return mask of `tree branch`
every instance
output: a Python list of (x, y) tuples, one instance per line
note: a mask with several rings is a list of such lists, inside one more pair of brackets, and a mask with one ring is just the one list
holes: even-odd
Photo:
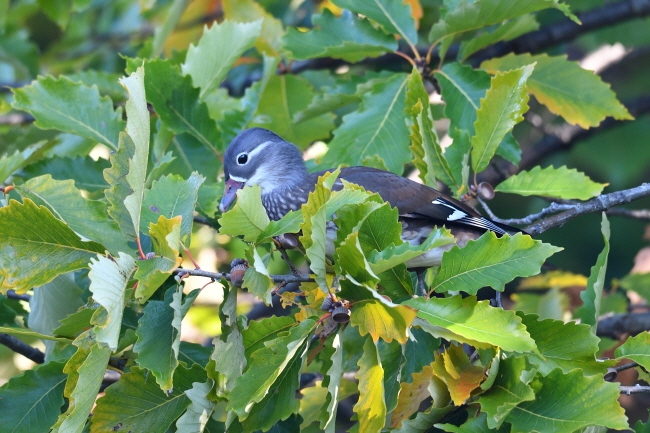
[(624, 335), (629, 335), (633, 336), (646, 331), (650, 330), (650, 312), (648, 313), (631, 313), (614, 315), (602, 318), (598, 323), (596, 335), (599, 337), (608, 337), (614, 339), (618, 339)]
[(38, 349), (34, 348), (11, 335), (0, 333), (0, 344), (4, 345), (13, 351), (22, 355), (29, 359), (38, 364), (44, 363), (45, 354)]
[(637, 385), (631, 386), (619, 386), (620, 393), (628, 395), (633, 394), (646, 393), (650, 393), (650, 386), (642, 386), (638, 384)]
[[(217, 280), (224, 279), (230, 281), (230, 273), (219, 273), (211, 272), (199, 269), (187, 269), (179, 268), (172, 272), (176, 275), (185, 275), (207, 277)], [(286, 283), (313, 282), (313, 279), (305, 276), (299, 277), (292, 275), (270, 275), (270, 278), (276, 283)]]
[(524, 231), (532, 235), (538, 234), (554, 227), (560, 226), (577, 217), (584, 214), (593, 213), (607, 210), (612, 207), (630, 202), (650, 195), (650, 183), (645, 183), (634, 188), (601, 195), (589, 201), (574, 205), (572, 209), (545, 219), (539, 222), (524, 228)]

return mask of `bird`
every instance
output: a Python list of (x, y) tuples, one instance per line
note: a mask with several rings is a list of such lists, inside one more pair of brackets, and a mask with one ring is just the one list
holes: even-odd
[[(382, 199), (398, 209), (402, 230), (401, 239), (413, 245), (421, 244), (435, 228), (445, 226), (455, 238), (455, 242), (435, 248), (406, 262), (407, 268), (426, 268), (440, 265), (443, 253), (457, 244), (461, 248), (487, 231), (493, 231), (497, 236), (517, 234), (522, 230), (486, 219), (471, 207), (430, 187), (387, 171), (363, 166), (343, 167), (332, 190), (341, 190), (343, 185), (340, 179), (359, 185), (370, 192), (379, 194)], [(319, 176), (332, 169), (309, 174), (300, 149), (269, 130), (257, 127), (244, 130), (233, 139), (227, 148), (223, 160), (225, 180), (224, 194), (219, 207), (223, 213), (235, 202), (237, 191), (245, 186), (258, 185), (261, 189), (261, 201), (270, 220), (278, 220), (291, 211), (298, 210), (308, 199), (309, 193), (314, 190)], [(327, 255), (331, 257), (337, 228), (333, 222), (327, 222)]]

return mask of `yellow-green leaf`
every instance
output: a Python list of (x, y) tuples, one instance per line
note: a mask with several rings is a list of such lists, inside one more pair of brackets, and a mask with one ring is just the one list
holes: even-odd
[(369, 433), (380, 432), (384, 424), (386, 415), (386, 407), (384, 399), (384, 383), (383, 385), (384, 371), (380, 362), (377, 347), (371, 339), (366, 336), (361, 358), (358, 361), (359, 370), (355, 377), (359, 380), (359, 399), (353, 408), (354, 412), (358, 415), (359, 423), (359, 431)]
[(524, 171), (512, 176), (497, 186), (494, 191), (500, 192), (513, 193), (525, 196), (534, 195), (546, 197), (566, 199), (576, 199), (585, 200), (599, 195), (607, 184), (596, 183), (584, 174), (574, 169), (570, 169), (565, 166), (558, 168), (550, 166), (542, 169), (539, 165), (528, 171)]

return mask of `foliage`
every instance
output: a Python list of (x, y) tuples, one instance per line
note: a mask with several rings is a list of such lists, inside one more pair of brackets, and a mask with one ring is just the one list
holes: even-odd
[[(327, 141), (327, 153), (307, 163), (312, 170), (348, 165), (369, 165), (402, 174), (411, 161), (427, 186), (446, 185), (459, 200), (476, 190), (476, 179), (502, 158), (518, 165), (522, 152), (514, 132), (532, 105), (540, 104), (572, 125), (595, 127), (608, 117), (625, 121), (633, 118), (605, 82), (563, 55), (524, 53), (484, 59), (479, 68), (470, 59), (480, 49), (539, 28), (537, 17), (549, 10), (577, 21), (568, 6), (556, 0), (395, 1), (375, 0), (304, 2), (294, 15), (284, 3), (223, 0), (223, 16), (202, 31), (186, 24), (212, 7), (201, 1), (36, 2), (0, 2), (0, 81), (25, 82), (0, 96), (0, 113), (34, 117), (33, 125), (0, 125), (0, 179), (5, 187), (0, 195), (0, 333), (47, 341), (46, 363), (13, 377), (0, 388), (0, 425), (12, 431), (104, 432), (337, 431), (337, 405), (356, 394), (352, 431), (472, 431), (572, 432), (592, 426), (616, 429), (629, 427), (614, 384), (603, 379), (612, 362), (598, 362), (597, 322), (608, 304), (605, 275), (611, 246), (609, 221), (603, 213), (601, 231), (605, 244), (588, 279), (549, 273), (536, 277), (548, 257), (563, 249), (521, 233), (498, 237), (491, 231), (459, 248), (447, 228), (434, 229), (420, 246), (403, 242), (397, 209), (352, 183), (332, 192), (338, 171), (323, 174), (303, 208), (271, 222), (263, 209), (259, 186), (241, 189), (236, 205), (223, 215), (217, 211), (224, 150), (237, 132), (253, 126), (267, 127), (304, 149), (319, 139)], [(220, 236), (242, 237), (247, 268), (242, 286), (264, 303), (277, 303), (274, 273), (279, 261), (273, 237), (297, 232), (312, 281), (301, 283), (301, 296), (281, 295), (293, 314), (249, 321), (238, 308), (237, 288), (223, 280), (205, 289), (225, 292), (219, 311), (221, 331), (208, 349), (181, 341), (182, 324), (199, 292), (184, 293), (179, 256), (188, 255), (197, 213)], [(607, 186), (570, 167), (534, 167), (499, 184), (495, 191), (524, 196), (586, 200), (598, 196)], [(554, 317), (534, 315), (545, 301), (524, 292), (511, 309), (494, 308), (479, 289), (489, 287), (502, 293), (513, 280), (521, 278), (522, 291), (541, 287), (558, 296), (577, 280), (585, 286), (581, 309)], [(647, 333), (620, 345), (615, 355), (649, 366)], [(418, 277), (405, 263), (436, 247), (448, 247), (439, 266)], [(58, 36), (37, 58), (36, 37), (21, 27), (31, 19), (47, 22)], [(327, 297), (342, 301), (351, 311), (349, 324), (336, 324), (321, 307)], [(404, 67), (372, 71), (365, 59), (390, 55), (399, 49)], [(301, 61), (346, 60), (347, 70), (300, 70)], [(106, 369), (117, 369), (122, 376), (98, 398)], [(83, 40), (102, 31), (119, 49), (101, 41), (90, 50)], [(31, 293), (30, 312), (3, 295)], [(339, 229), (330, 252), (325, 226), (332, 220)], [(642, 276), (623, 279), (623, 288), (644, 286)], [(319, 375), (315, 385), (306, 387), (302, 380), (309, 372)], [(152, 33), (129, 39), (131, 30), (153, 28)], [(431, 104), (431, 93), (439, 93), (445, 105)], [(438, 135), (442, 124), (448, 124), (447, 143)]]

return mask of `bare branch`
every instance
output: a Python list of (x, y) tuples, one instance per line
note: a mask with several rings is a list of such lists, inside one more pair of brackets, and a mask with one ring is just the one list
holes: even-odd
[(44, 353), (37, 349), (21, 341), (15, 337), (11, 335), (0, 333), (0, 344), (4, 345), (13, 351), (22, 355), (38, 364), (44, 363)]
[(615, 367), (614, 366), (614, 371), (618, 373), (619, 372), (639, 366), (639, 364), (635, 362), (632, 362), (625, 364)]
[(650, 221), (650, 210), (648, 209), (633, 210), (625, 209), (612, 208), (607, 211), (607, 215), (615, 216), (628, 217), (626, 218), (636, 219), (644, 221)]
[(577, 217), (584, 214), (606, 211), (612, 207), (630, 202), (650, 195), (650, 183), (645, 183), (634, 188), (601, 195), (589, 201), (572, 206), (572, 208), (562, 213), (548, 218), (524, 228), (526, 232), (532, 235), (538, 234), (554, 227), (560, 226)]
[(536, 221), (549, 214), (552, 214), (572, 209), (575, 205), (560, 203), (551, 203), (551, 205), (539, 212), (535, 214), (528, 215), (527, 217), (519, 218), (503, 219), (496, 216), (491, 210), (483, 199), (477, 196), (478, 201), (492, 220), (499, 223), (510, 225), (531, 224)]
[(631, 386), (619, 386), (620, 393), (628, 395), (633, 394), (646, 393), (650, 393), (650, 386), (642, 386), (638, 384), (637, 385)]

